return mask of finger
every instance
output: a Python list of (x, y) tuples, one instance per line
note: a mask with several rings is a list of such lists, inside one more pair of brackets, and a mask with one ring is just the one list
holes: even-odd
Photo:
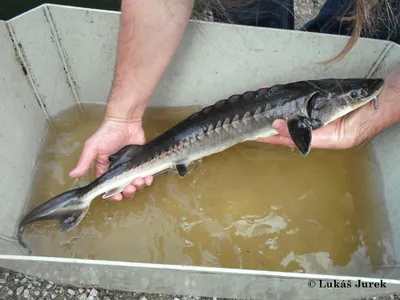
[(96, 149), (93, 147), (91, 143), (85, 143), (85, 145), (79, 160), (76, 166), (69, 174), (70, 176), (75, 178), (83, 176), (87, 171), (95, 158), (97, 153)]
[(117, 193), (119, 194), (116, 194), (108, 198), (106, 198), (107, 200), (116, 201), (120, 201), (124, 198), (123, 197), (121, 193)]
[(338, 119), (321, 128), (314, 130), (312, 136), (312, 142), (311, 144), (312, 148), (329, 149), (340, 149), (347, 148), (352, 145), (352, 140), (354, 140), (354, 136), (350, 133), (342, 134), (343, 127), (342, 126), (343, 119)]
[(282, 119), (277, 119), (279, 120), (275, 120), (272, 125), (275, 130), (278, 131), (279, 135), (280, 135), (288, 139), (291, 139), (291, 137), (289, 133), (287, 125), (287, 121)]
[(136, 191), (136, 189), (133, 185), (129, 185), (126, 187), (125, 188), (122, 193), (123, 198), (127, 199), (131, 198)]
[(154, 179), (154, 177), (152, 176), (148, 176), (144, 178), (145, 184), (145, 185), (150, 186), (152, 183)]
[(258, 139), (257, 141), (271, 144), (282, 145), (290, 147), (294, 147), (295, 145), (292, 140), (285, 137), (281, 135), (276, 135), (274, 136), (270, 136), (272, 137)]
[(333, 125), (329, 124), (326, 127), (320, 128), (314, 131), (312, 137), (312, 142), (311, 144), (312, 148), (329, 149), (336, 149), (345, 148), (349, 145), (351, 145), (352, 135), (344, 136), (339, 140), (338, 134), (334, 131)]
[(144, 187), (145, 183), (143, 178), (137, 178), (133, 180), (132, 183), (136, 188), (138, 191), (138, 189), (142, 189)]

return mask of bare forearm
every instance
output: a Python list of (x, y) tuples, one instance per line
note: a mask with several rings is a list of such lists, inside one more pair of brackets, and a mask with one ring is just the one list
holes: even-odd
[[(397, 81), (393, 85), (393, 79), (389, 79), (386, 83), (385, 87), (378, 97), (378, 109), (375, 110), (374, 103), (367, 104), (363, 111), (361, 119), (355, 144), (356, 145), (375, 136), (387, 128), (399, 122), (400, 122), (400, 104), (399, 100), (400, 94), (400, 90), (397, 85)], [(394, 74), (388, 75), (393, 77)]]
[(378, 110), (381, 109), (381, 114), (377, 113), (373, 116), (376, 118), (372, 119), (377, 123), (377, 133), (399, 122), (400, 122), (400, 101), (399, 103), (400, 95), (400, 88), (396, 85), (392, 86), (390, 82), (388, 83), (378, 99), (380, 98), (379, 103)]
[(121, 13), (121, 25), (118, 45), (117, 62), (113, 85), (110, 95), (105, 118), (112, 119), (140, 119), (156, 87), (177, 49), (185, 31), (193, 6), (194, 0), (122, 0)]

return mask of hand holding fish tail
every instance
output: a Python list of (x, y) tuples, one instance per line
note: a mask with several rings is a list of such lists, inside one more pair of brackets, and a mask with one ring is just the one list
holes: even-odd
[[(86, 141), (80, 158), (74, 170), (71, 171), (69, 175), (75, 178), (82, 176), (87, 172), (92, 162), (95, 161), (96, 173), (96, 177), (99, 177), (107, 171), (109, 166), (109, 156), (128, 144), (136, 144), (141, 145), (145, 143), (145, 137), (141, 120), (129, 122), (119, 121), (114, 120), (111, 118), (105, 118), (105, 120), (97, 131)], [(133, 180), (131, 185), (128, 185), (123, 191), (107, 199), (120, 201), (124, 198), (130, 198), (138, 190), (144, 187), (144, 185), (151, 185), (153, 180), (153, 176), (142, 178), (138, 178)]]

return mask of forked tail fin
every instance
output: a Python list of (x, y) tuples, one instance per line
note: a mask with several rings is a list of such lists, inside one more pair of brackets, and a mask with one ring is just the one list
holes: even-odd
[(66, 231), (70, 230), (78, 225), (86, 214), (89, 208), (90, 201), (85, 202), (81, 201), (84, 194), (85, 188), (77, 188), (65, 192), (54, 197), (35, 208), (25, 216), (19, 225), (17, 236), (19, 244), (24, 248), (29, 250), (22, 238), (23, 233), (26, 227), (35, 222), (51, 220), (59, 220), (62, 231)]

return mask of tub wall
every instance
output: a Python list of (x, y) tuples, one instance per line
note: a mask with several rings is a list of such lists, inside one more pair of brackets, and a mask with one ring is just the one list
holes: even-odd
[[(175, 57), (163, 77), (151, 101), (149, 106), (206, 105), (237, 92), (258, 88), (263, 85), (269, 85), (305, 79), (314, 79), (330, 77), (385, 77), (400, 60), (400, 52), (398, 46), (390, 42), (364, 39), (360, 41), (345, 59), (328, 67), (315, 64), (331, 57), (340, 51), (347, 41), (346, 37), (315, 34), (303, 32), (249, 27), (193, 21), (189, 26)], [(12, 64), (16, 74), (11, 76), (7, 75), (4, 80), (11, 80), (16, 84), (23, 84), (29, 97), (20, 96), (13, 98), (26, 100), (32, 98), (36, 98), (35, 104), (39, 104), (49, 120), (63, 110), (81, 102), (98, 103), (105, 103), (111, 86), (115, 64), (119, 24), (119, 13), (67, 7), (55, 5), (43, 5), (9, 21), (8, 25), (13, 37), (13, 45), (4, 22), (2, 27), (7, 42), (3, 43), (13, 60), (6, 59), (3, 55), (1, 62), (5, 64)], [(24, 76), (13, 52), (14, 46), (29, 76)], [(394, 223), (397, 210), (393, 209), (391, 219)], [(398, 242), (396, 242), (396, 253), (400, 254)], [(10, 92), (8, 98), (12, 96), (18, 89)], [(33, 108), (37, 115), (39, 105)], [(24, 159), (35, 157), (31, 154)], [(373, 145), (383, 144), (379, 142)]]
[[(29, 274), (64, 284), (71, 284), (79, 286), (92, 286), (137, 292), (158, 293), (241, 299), (296, 299), (313, 300), (317, 299), (338, 300), (352, 299), (391, 293), (399, 291), (399, 281), (385, 281), (386, 287), (366, 289), (356, 287), (357, 280), (367, 281), (379, 283), (381, 279), (371, 279), (359, 277), (334, 277), (293, 273), (272, 272), (211, 268), (176, 266), (166, 265), (83, 260), (52, 259), (39, 257), (23, 257), (19, 259), (12, 258), (5, 260), (0, 255), (0, 264), (12, 269), (21, 270)], [(334, 278), (341, 282), (351, 282), (352, 286), (347, 288), (335, 289), (320, 288), (318, 280), (322, 280), (321, 286), (327, 282), (331, 282)], [(311, 279), (318, 285), (314, 288), (307, 287)]]
[[(399, 278), (400, 274), (399, 262), (400, 252), (400, 179), (399, 175), (400, 173), (400, 124), (396, 124), (377, 136), (370, 142), (369, 146), (374, 154), (377, 166), (371, 173), (374, 174), (375, 170), (380, 173), (376, 180), (380, 182), (382, 186), (383, 198), (377, 198), (376, 202), (370, 209), (378, 212), (383, 210), (388, 216), (388, 222), (390, 225), (390, 232), (384, 232), (384, 236), (381, 240), (385, 240), (388, 245), (388, 249), (392, 249), (392, 253), (388, 252), (386, 257), (386, 261), (383, 261), (382, 266), (379, 270), (384, 277)], [(390, 237), (393, 237), (391, 246), (390, 244)], [(396, 264), (398, 267), (391, 267), (392, 264)]]
[(41, 134), (45, 124), (45, 117), (29, 84), (28, 79), (15, 52), (14, 45), (11, 41), (10, 32), (5, 22), (0, 21), (0, 88), (1, 94), (0, 117), (2, 128), (0, 132), (0, 156), (1, 160), (0, 185), (1, 196), (0, 201), (0, 248), (7, 253), (11, 251), (11, 242), (15, 233), (16, 223), (21, 216), (30, 187), (32, 172), (40, 143)]
[[(240, 93), (249, 89), (256, 89), (265, 84), (269, 85), (304, 79), (315, 79), (325, 77), (363, 77), (370, 73), (374, 63), (381, 53), (393, 46), (387, 42), (371, 40), (361, 42), (348, 56), (345, 60), (328, 68), (316, 64), (316, 62), (330, 58), (341, 50), (346, 43), (346, 38), (317, 35), (304, 32), (290, 32), (283, 30), (270, 30), (195, 21), (190, 23), (175, 57), (165, 73), (150, 103), (151, 106), (190, 105), (196, 104), (203, 105), (210, 104), (221, 98), (227, 97), (236, 92)], [(117, 38), (119, 27), (119, 13), (92, 11), (81, 9), (68, 9), (58, 6), (48, 6), (49, 11), (55, 22), (63, 50), (66, 54), (77, 92), (82, 102), (105, 102), (112, 82), (116, 53)]]
[[(283, 279), (276, 275), (268, 273), (258, 276), (232, 274), (218, 275), (219, 270), (199, 272), (189, 268), (183, 272), (169, 267), (120, 263), (105, 267), (105, 262), (47, 258), (45, 263), (39, 258), (14, 255), (19, 254), (12, 239), (15, 233), (16, 222), (24, 212), (32, 171), (39, 147), (41, 134), (47, 117), (50, 121), (62, 110), (80, 102), (105, 103), (111, 86), (115, 63), (120, 13), (64, 7), (55, 5), (44, 5), (6, 23), (0, 21), (0, 89), (2, 96), (0, 111), (0, 119), (8, 128), (0, 132), (0, 153), (5, 171), (0, 173), (0, 188), (2, 192), (0, 216), (0, 265), (5, 267), (50, 279), (57, 278), (61, 283), (93, 284), (105, 287), (142, 291), (198, 294), (206, 290), (202, 295), (246, 298), (276, 294)], [(150, 106), (205, 105), (235, 93), (268, 85), (306, 79), (314, 79), (330, 77), (345, 77), (386, 76), (400, 60), (400, 52), (397, 45), (383, 41), (362, 39), (343, 61), (327, 67), (315, 63), (329, 58), (338, 53), (347, 42), (345, 37), (314, 34), (302, 32), (245, 27), (194, 21), (189, 24), (182, 43), (150, 102)], [(371, 210), (380, 209), (389, 211), (389, 227), (385, 233), (389, 242), (388, 261), (378, 269), (383, 274), (392, 278), (400, 277), (398, 268), (394, 266), (400, 259), (399, 214), (397, 197), (400, 193), (396, 176), (400, 171), (397, 165), (398, 142), (394, 141), (400, 131), (396, 126), (371, 141), (370, 147), (376, 154), (376, 161), (371, 166), (371, 172), (384, 176), (384, 197), (371, 206)], [(305, 299), (327, 296), (321, 289), (300, 289), (308, 283), (305, 279), (289, 281), (285, 296), (297, 295)], [(348, 291), (341, 290), (342, 296), (360, 295), (358, 290)], [(233, 280), (238, 282), (234, 291), (228, 288)], [(378, 290), (366, 291), (364, 295), (380, 294)], [(391, 237), (391, 227), (395, 233), (393, 243)], [(71, 274), (87, 274), (86, 278)], [(329, 291), (334, 300), (337, 295)], [(364, 276), (374, 276), (365, 271)]]

